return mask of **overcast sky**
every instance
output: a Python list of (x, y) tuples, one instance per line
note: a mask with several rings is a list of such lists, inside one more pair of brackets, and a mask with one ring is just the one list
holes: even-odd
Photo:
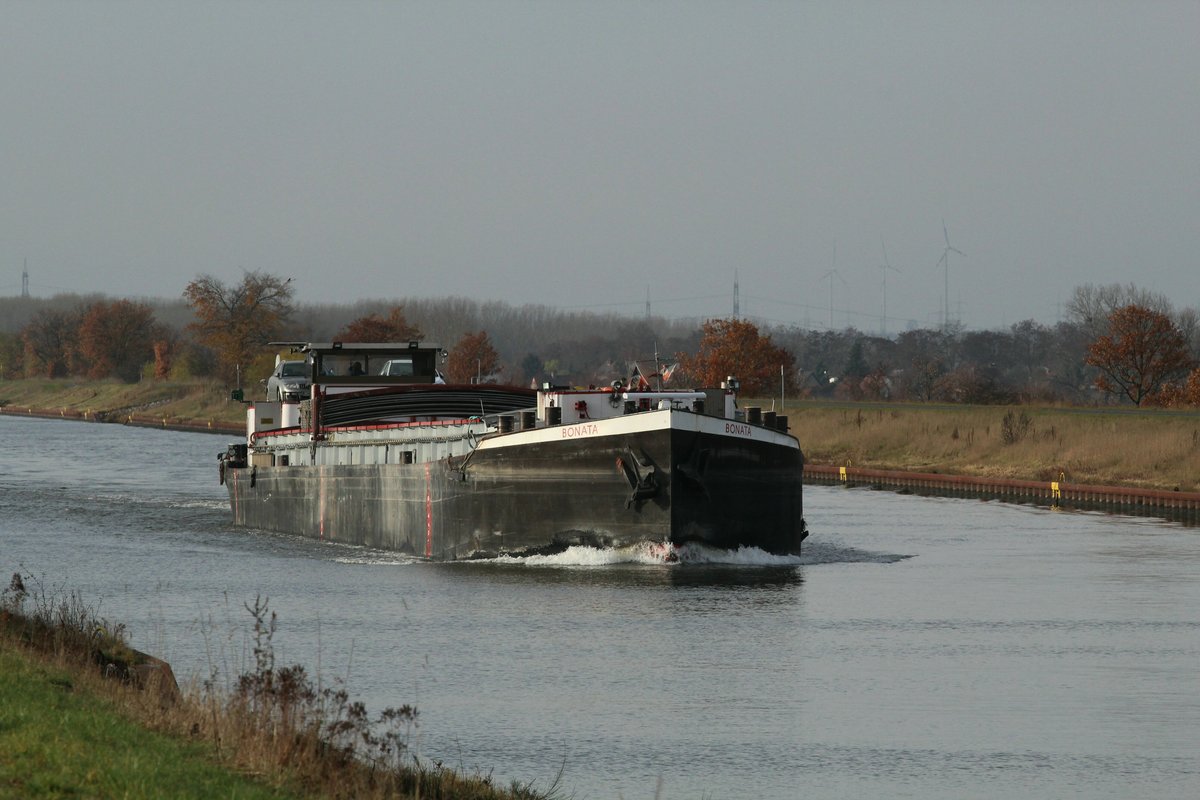
[[(26, 259), (34, 296), (67, 290), (133, 297), (175, 297), (201, 272), (236, 283), (246, 269), (292, 276), (301, 302), (452, 296), (643, 314), (648, 295), (653, 313), (673, 317), (730, 315), (737, 274), (742, 316), (822, 327), (882, 328), (885, 245), (887, 329), (940, 325), (944, 303), (970, 328), (999, 327), (1030, 318), (1052, 324), (1079, 283), (1134, 282), (1191, 307), (1200, 301), (1200, 2), (577, 2), (19, 2), (0, 0), (0, 295), (18, 295)], [(953, 246), (945, 281), (943, 219)]]

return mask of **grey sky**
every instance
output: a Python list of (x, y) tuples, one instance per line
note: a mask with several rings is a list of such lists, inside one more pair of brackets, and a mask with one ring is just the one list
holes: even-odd
[(894, 267), (887, 280), (888, 329), (941, 322), (943, 223), (965, 258), (950, 254), (950, 312), (971, 327), (995, 327), (1032, 317), (1050, 323), (1078, 283), (1134, 282), (1187, 306), (1200, 306), (1200, 2), (922, 3), (492, 2), (468, 3), (65, 3), (0, 1), (0, 294), (17, 294), (24, 258), (37, 296), (65, 289), (175, 298), (202, 271), (236, 282), (245, 268), (294, 276), (301, 302), (444, 295), (642, 313), (648, 290), (654, 313), (675, 317), (729, 315), (736, 269), (744, 316), (827, 326), (832, 282), (834, 327), (880, 328), (882, 239)]

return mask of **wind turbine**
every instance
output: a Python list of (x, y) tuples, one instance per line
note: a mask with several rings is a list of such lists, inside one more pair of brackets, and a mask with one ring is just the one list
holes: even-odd
[(821, 280), (829, 279), (829, 330), (834, 331), (833, 318), (833, 296), (834, 280), (835, 275), (845, 286), (846, 282), (836, 268), (836, 240), (834, 243), (832, 265), (831, 269), (821, 276)]
[(881, 335), (887, 337), (886, 321), (887, 317), (886, 312), (886, 297), (887, 277), (888, 269), (899, 274), (901, 271), (890, 264), (886, 250), (886, 246), (881, 235), (881, 246), (883, 251), (884, 263), (879, 266), (882, 276), (882, 302), (881, 325)]
[(967, 255), (951, 245), (948, 236), (948, 232), (943, 217), (943, 229), (945, 241), (945, 247), (942, 255), (936, 266), (943, 266), (945, 271), (944, 287), (943, 322), (943, 330), (947, 330), (949, 326), (949, 306), (948, 295), (949, 253), (954, 252), (964, 257)]

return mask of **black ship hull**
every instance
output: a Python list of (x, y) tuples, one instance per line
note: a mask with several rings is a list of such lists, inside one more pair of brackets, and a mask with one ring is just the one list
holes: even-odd
[(665, 411), (643, 416), (659, 418), (658, 425), (610, 432), (602, 423), (506, 434), (484, 439), (468, 455), (420, 463), (340, 464), (230, 467), (225, 474), (235, 524), (443, 560), (558, 551), (577, 544), (620, 547), (641, 542), (684, 543), (697, 542), (724, 549), (753, 546), (773, 554), (797, 554), (805, 534), (802, 510), (802, 453), (792, 437), (687, 412)]

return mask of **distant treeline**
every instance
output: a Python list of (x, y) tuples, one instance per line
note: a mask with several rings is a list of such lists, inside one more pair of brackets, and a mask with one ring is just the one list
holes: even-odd
[[(1076, 288), (1064, 321), (1050, 327), (1028, 319), (1001, 330), (917, 329), (886, 337), (849, 328), (838, 332), (758, 323), (761, 334), (792, 357), (792, 363), (779, 365), (790, 391), (814, 396), (973, 403), (1050, 402), (1091, 403), (1122, 395), (1108, 387), (1092, 349), (1110, 330), (1115, 311), (1134, 306), (1167, 320), (1182, 342), (1181, 359), (1162, 380), (1183, 381), (1200, 354), (1200, 329), (1194, 309), (1176, 310), (1167, 298), (1131, 286), (1084, 286)], [(443, 298), (400, 298), (343, 304), (295, 304), (288, 307), (273, 335), (283, 341), (330, 341), (357, 320), (383, 318), (402, 309), (402, 318), (425, 339), (449, 348), (482, 331), (499, 357), (499, 378), (518, 384), (550, 378), (579, 385), (604, 385), (616, 377), (628, 376), (631, 363), (659, 357), (668, 363), (700, 349), (705, 321), (641, 317), (447, 297)], [(217, 360), (196, 335), (196, 310), (189, 301), (146, 298), (123, 302), (121, 314), (132, 308), (149, 310), (154, 328), (138, 344), (144, 356), (140, 377), (218, 375)], [(48, 298), (0, 297), (0, 378), (19, 378), (47, 372), (32, 361), (30, 330), (56, 315), (80, 321), (98, 308), (115, 314), (117, 302), (104, 296), (63, 294)], [(260, 360), (242, 370), (245, 378), (256, 381), (270, 361)], [(77, 363), (63, 366), (65, 374), (87, 374)], [(106, 331), (102, 315), (92, 325)], [(119, 377), (136, 380), (127, 367)]]

